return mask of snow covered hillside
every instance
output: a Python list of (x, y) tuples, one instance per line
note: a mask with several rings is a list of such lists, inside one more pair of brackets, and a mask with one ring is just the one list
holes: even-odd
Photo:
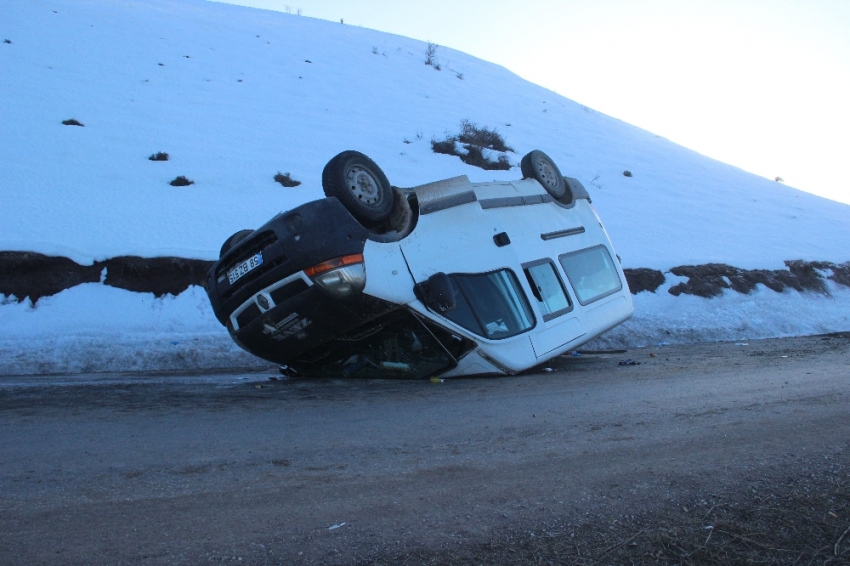
[[(850, 329), (850, 285), (843, 262), (850, 260), (850, 208), (724, 165), (525, 81), (498, 66), (440, 46), (434, 66), (425, 65), (425, 43), (338, 23), (196, 0), (5, 0), (0, 11), (0, 220), (0, 252), (29, 252), (71, 259), (82, 268), (122, 256), (215, 260), (222, 241), (238, 229), (257, 227), (278, 212), (322, 196), (320, 174), (325, 163), (341, 150), (356, 149), (375, 159), (395, 186), (410, 186), (462, 174), (474, 181), (517, 179), (520, 170), (486, 171), (432, 150), (431, 141), (457, 132), (463, 119), (500, 131), (513, 151), (505, 154), (514, 166), (531, 149), (542, 149), (587, 187), (626, 268), (664, 273), (659, 287), (635, 294), (635, 319), (601, 339), (604, 343), (637, 345), (671, 341), (748, 338)], [(238, 350), (212, 315), (202, 288), (161, 296), (110, 286), (108, 266), (64, 290), (60, 287), (33, 302), (7, 282), (16, 277), (9, 260), (0, 273), (0, 373), (213, 367), (254, 362)], [(740, 287), (735, 282), (788, 272), (786, 261), (822, 262), (807, 268), (821, 284)], [(737, 275), (725, 268), (696, 274), (677, 267), (722, 264), (741, 270)], [(289, 189), (274, 181), (277, 172), (288, 172), (301, 185)], [(694, 292), (699, 281), (715, 286), (713, 292)], [(187, 186), (170, 185), (179, 175), (195, 182)], [(167, 162), (148, 159), (159, 151), (169, 154)]]

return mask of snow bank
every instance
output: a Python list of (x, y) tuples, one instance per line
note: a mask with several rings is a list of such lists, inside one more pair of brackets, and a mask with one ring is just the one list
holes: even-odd
[(633, 296), (635, 314), (630, 320), (587, 344), (587, 349), (640, 347), (700, 342), (741, 340), (819, 334), (850, 330), (850, 289), (830, 281), (826, 282), (830, 295), (790, 290), (778, 293), (760, 285), (750, 294), (740, 294), (730, 290), (725, 291), (722, 297), (708, 299), (691, 295), (672, 296), (667, 290), (684, 279), (667, 274), (667, 282), (654, 293), (643, 292)]
[(38, 301), (34, 307), (29, 300), (20, 302), (6, 300), (0, 308), (0, 325), (6, 333), (0, 347), (0, 375), (183, 370), (204, 370), (217, 368), (268, 367), (267, 363), (241, 350), (215, 318), (205, 293), (201, 287), (191, 287), (177, 297), (169, 296), (155, 298), (153, 294), (136, 293), (99, 284), (83, 284)]
[[(268, 363), (250, 355), (238, 348), (215, 318), (203, 290), (194, 286), (177, 297), (154, 298), (152, 294), (135, 293), (98, 284), (84, 284), (42, 299), (33, 307), (30, 302), (8, 302), (0, 307), (0, 327), (13, 330), (0, 344), (0, 375), (17, 375), (149, 371), (189, 371), (246, 368), (271, 368)], [(655, 293), (643, 292), (634, 296), (635, 314), (631, 320), (584, 346), (589, 349), (606, 348), (625, 348), (708, 341), (738, 340), (835, 332), (850, 329), (850, 289), (827, 280), (828, 295), (790, 290), (779, 294), (762, 286), (747, 296), (727, 290), (721, 298), (707, 299), (690, 295), (673, 296), (666, 291), (683, 279), (668, 274), (668, 281)]]

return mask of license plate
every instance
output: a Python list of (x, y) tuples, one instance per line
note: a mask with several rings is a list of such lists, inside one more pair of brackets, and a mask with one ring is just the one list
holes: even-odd
[(230, 270), (227, 273), (230, 285), (234, 284), (239, 279), (251, 271), (262, 265), (263, 261), (262, 252), (256, 254), (252, 257), (240, 263)]

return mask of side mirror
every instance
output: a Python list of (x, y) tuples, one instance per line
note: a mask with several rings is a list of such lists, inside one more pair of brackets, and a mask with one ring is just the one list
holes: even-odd
[(442, 272), (438, 272), (428, 278), (427, 281), (415, 285), (414, 292), (418, 299), (429, 309), (439, 313), (444, 313), (452, 311), (456, 306), (453, 287), (448, 275)]

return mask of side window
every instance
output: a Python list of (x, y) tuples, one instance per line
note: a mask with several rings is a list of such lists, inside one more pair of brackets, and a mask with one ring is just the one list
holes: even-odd
[(572, 306), (559, 277), (552, 262), (547, 259), (524, 265), (524, 271), (535, 298), (543, 314), (544, 321), (550, 320), (571, 310)]
[(621, 290), (622, 284), (616, 268), (606, 247), (600, 244), (598, 246), (559, 256), (560, 262), (576, 294), (577, 299), (581, 304), (585, 305)]
[(450, 274), (456, 301), (456, 308), (443, 316), (478, 335), (495, 340), (507, 338), (524, 332), (535, 326), (534, 318), (529, 304), (513, 272), (505, 269), (485, 274)]

